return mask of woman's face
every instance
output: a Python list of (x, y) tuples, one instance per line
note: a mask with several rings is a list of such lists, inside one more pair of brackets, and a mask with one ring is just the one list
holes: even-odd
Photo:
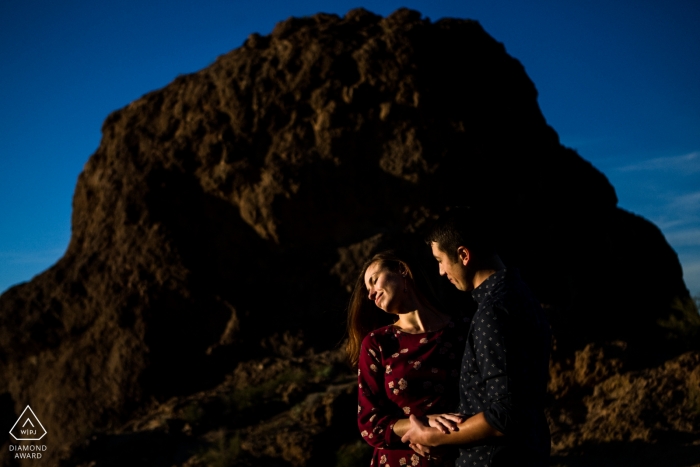
[(378, 261), (371, 264), (367, 269), (364, 277), (365, 285), (368, 291), (368, 298), (373, 301), (378, 308), (390, 313), (395, 312), (400, 300), (400, 295), (404, 288), (404, 277), (400, 274), (391, 271), (382, 265)]

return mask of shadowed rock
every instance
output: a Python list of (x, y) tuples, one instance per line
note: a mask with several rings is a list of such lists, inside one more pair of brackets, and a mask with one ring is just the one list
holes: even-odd
[(275, 354), (287, 357), (334, 347), (343, 338), (344, 308), (359, 264), (384, 240), (400, 234), (418, 233), (451, 205), (491, 206), (498, 214), (491, 225), (502, 234), (502, 256), (520, 268), (550, 312), (560, 354), (566, 357), (589, 342), (625, 341), (637, 368), (650, 362), (643, 343), (655, 338), (654, 357), (662, 360), (684, 349), (680, 338), (668, 339), (656, 321), (668, 318), (675, 297), (688, 298), (678, 259), (657, 228), (647, 221), (617, 208), (614, 189), (603, 175), (573, 151), (562, 146), (538, 109), (536, 89), (516, 60), (475, 21), (450, 19), (433, 22), (403, 8), (385, 19), (359, 9), (341, 17), (323, 14), (284, 21), (268, 36), (251, 35), (245, 43), (200, 72), (185, 76), (113, 113), (104, 123), (102, 143), (80, 174), (74, 197), (71, 242), (62, 260), (30, 282), (12, 288), (0, 297), (0, 406), (17, 412), (29, 402), (47, 428), (53, 446), (67, 445), (96, 429), (115, 428), (149, 400), (161, 401), (214, 386), (240, 362)]

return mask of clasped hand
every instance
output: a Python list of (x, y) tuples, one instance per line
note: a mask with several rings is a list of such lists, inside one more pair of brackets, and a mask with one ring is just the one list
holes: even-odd
[(444, 414), (430, 415), (421, 419), (413, 415), (409, 416), (410, 426), (408, 430), (402, 438), (402, 442), (407, 443), (417, 453), (422, 456), (430, 458), (431, 448), (435, 446), (434, 435), (438, 433), (447, 434), (454, 431), (458, 431), (458, 424), (466, 420), (462, 415), (454, 413)]

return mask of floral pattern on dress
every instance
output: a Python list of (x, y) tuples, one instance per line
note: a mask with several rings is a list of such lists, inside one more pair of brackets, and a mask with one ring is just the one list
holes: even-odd
[(454, 455), (431, 460), (418, 456), (393, 433), (393, 426), (399, 420), (405, 419), (410, 415), (422, 416), (432, 413), (455, 412), (459, 399), (458, 390), (460, 359), (448, 359), (441, 349), (455, 354), (464, 348), (469, 324), (468, 320), (460, 320), (438, 331), (418, 334), (405, 333), (391, 325), (375, 330), (363, 340), (360, 355), (358, 378), (358, 402), (361, 410), (358, 416), (358, 425), (365, 441), (375, 448), (372, 465), (387, 466), (396, 466), (430, 467), (451, 465), (457, 454), (455, 449)]

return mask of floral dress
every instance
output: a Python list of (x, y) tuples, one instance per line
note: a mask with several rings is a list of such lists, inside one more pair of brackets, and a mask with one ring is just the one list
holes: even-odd
[(428, 459), (418, 455), (393, 432), (393, 426), (400, 419), (408, 418), (411, 413), (419, 417), (430, 414), (455, 412), (459, 401), (458, 388), (461, 362), (469, 323), (467, 318), (451, 321), (441, 330), (417, 334), (406, 333), (393, 326), (388, 326), (375, 330), (365, 337), (362, 343), (358, 366), (358, 425), (363, 439), (375, 448), (371, 466), (376, 467), (429, 466), (453, 465), (458, 451), (448, 449), (438, 458)]

